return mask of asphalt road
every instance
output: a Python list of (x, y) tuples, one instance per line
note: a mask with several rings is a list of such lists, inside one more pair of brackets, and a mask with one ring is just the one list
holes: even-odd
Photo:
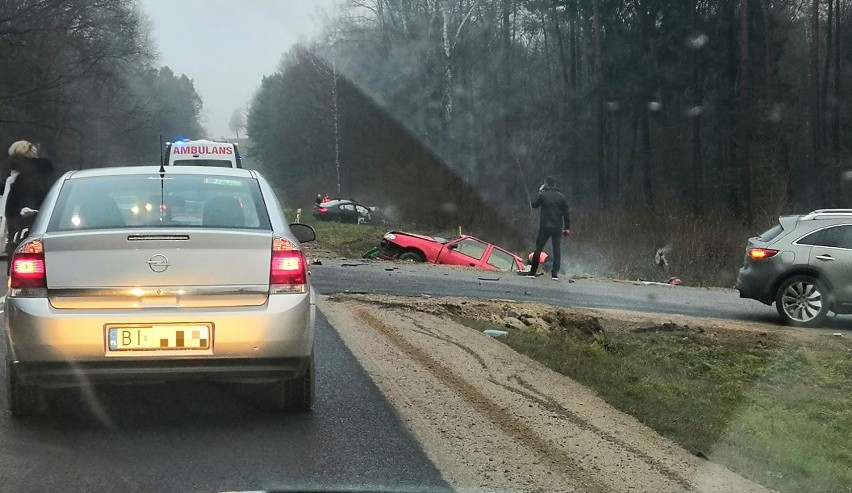
[(315, 411), (308, 415), (277, 416), (263, 408), (259, 398), (234, 385), (208, 384), (110, 387), (97, 389), (90, 399), (80, 392), (62, 391), (51, 398), (52, 413), (26, 422), (13, 421), (6, 412), (5, 387), (0, 401), (0, 491), (29, 492), (62, 491), (73, 492), (130, 491), (209, 492), (244, 490), (310, 488), (378, 488), (442, 490), (448, 488), (413, 437), (404, 428), (389, 405), (325, 319), (318, 316), (316, 348), (318, 393)]
[[(677, 286), (637, 285), (633, 283), (595, 280), (577, 280), (571, 283), (566, 277), (555, 282), (547, 276), (530, 279), (515, 274), (491, 272), (442, 266), (375, 261), (323, 260), (321, 266), (312, 266), (312, 282), (319, 293), (358, 292), (385, 294), (477, 297), (542, 302), (558, 306), (615, 309), (640, 312), (678, 314), (690, 316), (727, 319), (777, 324), (778, 318), (774, 306), (767, 306), (753, 300), (741, 299), (736, 291), (731, 289), (711, 289)], [(837, 317), (826, 322), (827, 328), (840, 329), (852, 328), (850, 317)]]
[(311, 266), (313, 286), (322, 294), (350, 291), (410, 295), (457, 296), (510, 299), (525, 301), (538, 301), (556, 305), (616, 309), (645, 312), (672, 313), (694, 316), (736, 319), (771, 319), (775, 313), (774, 309), (754, 301), (741, 299), (735, 291), (729, 290), (648, 285), (592, 280), (577, 280), (571, 283), (567, 277), (553, 282), (548, 275), (530, 279), (514, 274), (426, 265), (369, 261), (324, 261), (324, 266)]
[[(57, 391), (51, 399), (52, 413), (24, 422), (12, 421), (5, 411), (5, 392), (0, 397), (0, 491), (210, 491), (343, 487), (441, 490), (447, 487), (438, 472), (327, 321), (319, 315), (317, 322), (317, 351), (318, 390), (316, 410), (310, 415), (278, 416), (264, 409), (258, 397), (237, 386), (216, 384), (104, 387), (91, 392)], [(326, 260), (325, 265), (312, 267), (312, 281), (318, 293), (357, 292), (442, 296), (463, 296), (538, 301), (557, 305), (592, 307), (769, 322), (776, 322), (774, 309), (749, 300), (739, 299), (735, 291), (653, 286), (586, 280), (553, 282), (548, 278), (527, 279), (514, 275), (422, 265)], [(845, 318), (831, 323), (848, 326)]]

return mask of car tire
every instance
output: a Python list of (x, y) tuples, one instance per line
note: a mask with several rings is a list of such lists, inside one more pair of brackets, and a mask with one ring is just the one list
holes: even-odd
[(797, 275), (786, 280), (780, 285), (776, 294), (775, 302), (777, 311), (783, 322), (790, 326), (801, 327), (812, 327), (820, 325), (827, 315), (830, 306), (828, 289), (818, 279), (805, 275)]
[(400, 261), (416, 262), (420, 263), (425, 261), (422, 255), (417, 252), (411, 251), (407, 251), (400, 254), (398, 258)]
[(6, 361), (6, 370), (7, 404), (10, 414), (15, 418), (25, 418), (33, 415), (38, 411), (39, 395), (39, 389), (35, 386), (25, 385), (21, 384), (14, 366), (10, 361)]
[(315, 377), (314, 360), (313, 353), (309, 359), (306, 371), (302, 376), (280, 382), (277, 387), (276, 406), (278, 410), (290, 413), (306, 413), (311, 411), (313, 407), (315, 396)]

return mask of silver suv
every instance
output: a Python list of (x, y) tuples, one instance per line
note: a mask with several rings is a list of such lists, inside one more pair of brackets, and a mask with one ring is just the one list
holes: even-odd
[(839, 314), (852, 313), (852, 209), (821, 209), (802, 216), (781, 216), (777, 224), (758, 236), (749, 239), (743, 267), (738, 271), (737, 288), (741, 297), (754, 299), (770, 305), (774, 302), (781, 319), (790, 325), (808, 327), (819, 325), (829, 311)]

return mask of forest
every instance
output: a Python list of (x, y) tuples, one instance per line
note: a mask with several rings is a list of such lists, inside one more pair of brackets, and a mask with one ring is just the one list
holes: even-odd
[[(848, 205), (850, 101), (844, 97), (850, 73), (850, 21), (848, 1), (828, 0), (347, 0), (325, 22), (321, 37), (284, 55), (277, 72), (264, 79), (248, 117), (248, 131), (265, 161), (297, 177), (346, 193), (370, 193), (343, 178), (369, 164), (340, 150), (341, 141), (360, 130), (340, 123), (349, 109), (335, 93), (340, 80), (350, 81), (414, 135), (491, 204), (517, 220), (515, 226), (527, 237), (528, 202), (546, 174), (556, 177), (580, 219), (575, 227), (596, 247), (595, 255), (610, 262), (616, 252), (606, 251), (613, 234), (635, 238), (647, 259), (663, 245), (675, 243), (675, 251), (720, 249), (713, 265), (738, 263), (746, 237), (771, 225), (775, 215)], [(297, 73), (305, 63), (330, 74), (318, 96), (315, 90), (308, 99), (325, 116), (300, 119), (296, 109), (307, 97)], [(301, 132), (312, 153), (295, 158), (275, 148), (277, 136)], [(318, 119), (310, 132), (304, 130), (305, 120)], [(705, 236), (686, 246), (684, 237)]]
[(200, 135), (204, 130), (200, 123), (202, 104), (191, 79), (156, 64), (157, 57), (148, 22), (133, 0), (5, 0), (0, 3), (0, 143), (7, 145), (24, 138), (37, 144), (43, 155), (53, 160), (59, 170), (111, 166), (159, 164), (159, 136), (169, 139), (177, 135)]
[(604, 206), (689, 201), (698, 212), (708, 207), (724, 207), (750, 223), (755, 212), (842, 205), (840, 178), (849, 149), (842, 135), (850, 108), (842, 96), (848, 74), (848, 8), (838, 0), (789, 0), (477, 1), (473, 0), (390, 2), (380, 0), (370, 3), (352, 1), (349, 10), (329, 27), (327, 46), (334, 47), (340, 68), (440, 150), (468, 178), (486, 188), (496, 186), (491, 176), (556, 174), (580, 204)]

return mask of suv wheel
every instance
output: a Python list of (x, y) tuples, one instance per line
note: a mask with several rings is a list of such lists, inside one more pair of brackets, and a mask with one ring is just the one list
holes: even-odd
[(6, 361), (6, 375), (7, 403), (9, 411), (14, 418), (24, 418), (35, 414), (38, 408), (38, 388), (34, 386), (30, 386), (21, 384), (16, 373), (14, 366), (11, 362)]
[(826, 316), (829, 310), (828, 293), (823, 284), (813, 277), (807, 276), (794, 276), (782, 283), (776, 294), (776, 308), (783, 321), (789, 325), (801, 327), (810, 327), (819, 325)]

